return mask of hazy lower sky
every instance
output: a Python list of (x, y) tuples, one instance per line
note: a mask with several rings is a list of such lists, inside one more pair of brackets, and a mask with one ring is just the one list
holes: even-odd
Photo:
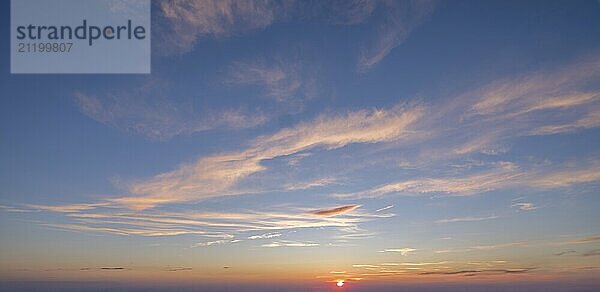
[(600, 283), (600, 3), (596, 1), (292, 1), (209, 1), (152, 1), (152, 75), (9, 75), (9, 1), (1, 1), (0, 83), (0, 284), (0, 290), (23, 287), (28, 283), (78, 282), (77, 287), (163, 287), (264, 287), (255, 289), (330, 289), (343, 280), (346, 288), (401, 287), (439, 288), (485, 285), (547, 289), (599, 289)]

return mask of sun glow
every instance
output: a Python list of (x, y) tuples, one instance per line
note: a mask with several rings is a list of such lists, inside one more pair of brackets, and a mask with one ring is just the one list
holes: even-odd
[(336, 284), (338, 287), (343, 287), (344, 285), (344, 281), (342, 280), (338, 280)]

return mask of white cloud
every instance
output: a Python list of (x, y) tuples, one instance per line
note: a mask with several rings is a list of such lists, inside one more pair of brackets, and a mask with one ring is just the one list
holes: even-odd
[(510, 207), (516, 208), (520, 209), (518, 210), (528, 211), (537, 209), (537, 206), (535, 204), (526, 202), (518, 202), (520, 203), (515, 203)]
[(261, 136), (254, 140), (246, 150), (204, 157), (194, 163), (181, 166), (175, 170), (158, 175), (148, 180), (133, 183), (128, 190), (134, 195), (113, 200), (136, 209), (145, 209), (164, 203), (205, 199), (210, 197), (239, 194), (244, 192), (234, 188), (235, 184), (252, 174), (263, 171), (267, 168), (261, 164), (263, 160), (286, 156), (317, 147), (324, 147), (328, 149), (336, 149), (352, 143), (374, 143), (407, 139), (416, 133), (412, 126), (423, 116), (423, 107), (396, 106), (388, 110), (359, 111), (333, 117), (322, 116), (311, 122), (303, 123), (291, 128), (281, 130), (271, 135)]
[(406, 247), (408, 248), (403, 248), (385, 249), (380, 251), (381, 253), (392, 252), (396, 253), (400, 253), (400, 255), (405, 256), (413, 252), (418, 250), (419, 249), (410, 248)]
[(490, 191), (518, 187), (545, 189), (562, 188), (574, 185), (596, 182), (600, 180), (597, 163), (585, 166), (563, 170), (548, 169), (524, 171), (512, 163), (503, 162), (497, 164), (496, 168), (458, 177), (444, 178), (432, 178), (409, 180), (386, 184), (363, 191), (351, 193), (335, 193), (330, 195), (334, 197), (344, 199), (372, 198), (395, 193), (406, 195), (433, 194), (442, 194), (460, 196), (476, 195)]
[[(23, 211), (32, 211), (62, 213), (63, 217), (58, 223), (44, 222), (39, 224), (50, 228), (80, 232), (103, 233), (118, 235), (157, 236), (173, 236), (191, 234), (204, 237), (218, 239), (197, 244), (196, 246), (204, 246), (227, 243), (234, 243), (239, 241), (234, 237), (243, 236), (251, 231), (264, 232), (247, 237), (252, 240), (277, 238), (282, 236), (281, 230), (293, 230), (305, 228), (312, 228), (316, 229), (329, 228), (340, 230), (360, 230), (358, 224), (380, 218), (369, 214), (357, 213), (347, 214), (353, 208), (331, 211), (325, 215), (308, 213), (303, 209), (291, 208), (274, 211), (252, 212), (167, 212), (150, 209), (143, 212), (131, 211), (112, 205), (98, 204), (94, 207), (78, 207), (85, 204), (73, 204), (61, 206), (46, 206), (30, 205)], [(277, 241), (283, 244), (287, 241)]]
[(319, 244), (314, 242), (306, 241), (307, 242), (297, 241), (290, 241), (286, 240), (284, 241), (276, 241), (266, 244), (260, 245), (263, 247), (273, 248), (274, 247), (312, 247), (319, 246)]
[(403, 43), (414, 29), (430, 17), (434, 10), (435, 5), (435, 1), (424, 0), (426, 1), (390, 1), (382, 2), (381, 10), (384, 15), (378, 28), (374, 34), (375, 38), (372, 44), (368, 49), (364, 51), (359, 60), (357, 66), (358, 72), (364, 72), (369, 70), (379, 63), (395, 48)]
[(224, 244), (240, 242), (242, 240), (215, 240), (217, 241), (213, 241), (201, 242), (193, 244), (191, 247), (206, 247), (216, 245), (220, 245)]
[(436, 193), (460, 195), (468, 195), (492, 190), (512, 182), (523, 174), (517, 170), (515, 165), (511, 163), (500, 163), (497, 168), (481, 173), (458, 178), (436, 178), (409, 180), (382, 185), (366, 191), (351, 193), (333, 194), (332, 196), (340, 198), (354, 198), (377, 197), (392, 193), (399, 193), (411, 195), (416, 194)]
[(282, 234), (280, 233), (267, 233), (263, 234), (250, 236), (247, 238), (253, 240), (258, 239), (268, 239), (282, 236)]
[(290, 191), (303, 190), (314, 188), (327, 186), (332, 184), (336, 182), (336, 179), (332, 177), (324, 177), (326, 178), (321, 178), (306, 182), (294, 183), (286, 185), (286, 189)]
[(387, 206), (376, 210), (375, 212), (379, 212), (390, 209), (394, 207), (394, 205), (389, 205)]
[(371, 17), (379, 2), (375, 0), (334, 0), (332, 1), (317, 1), (325, 6), (324, 9), (327, 16), (332, 22), (337, 24), (354, 25), (365, 22), (370, 17)]
[(579, 119), (573, 121), (560, 124), (547, 125), (534, 129), (529, 133), (532, 135), (545, 135), (563, 133), (568, 133), (583, 129), (586, 129), (600, 127), (600, 108), (594, 108), (582, 117)]
[(499, 218), (496, 216), (489, 216), (485, 217), (463, 217), (446, 219), (436, 220), (435, 223), (446, 223), (465, 222), (473, 222), (489, 220), (495, 219)]
[(157, 26), (160, 50), (164, 54), (173, 54), (190, 52), (199, 39), (210, 37), (227, 37), (237, 33), (262, 29), (276, 21), (278, 16), (285, 15), (290, 2), (282, 1), (270, 1), (248, 0), (244, 1), (226, 0), (163, 0), (158, 3), (162, 24)]
[(308, 74), (308, 70), (301, 65), (306, 62), (285, 60), (279, 58), (275, 58), (268, 61), (234, 62), (229, 66), (227, 75), (225, 81), (227, 84), (240, 85), (251, 85), (260, 86), (264, 91), (263, 96), (279, 102), (298, 102), (312, 97), (314, 80), (314, 74)]
[(263, 124), (268, 120), (267, 116), (259, 112), (247, 113), (241, 110), (225, 110), (218, 112), (208, 112), (200, 113), (196, 112), (188, 105), (162, 96), (163, 92), (158, 89), (157, 94), (149, 92), (143, 87), (137, 90), (119, 93), (102, 98), (81, 93), (74, 93), (75, 101), (82, 113), (97, 121), (131, 133), (138, 134), (157, 140), (166, 140), (179, 135), (186, 135), (218, 128), (252, 128)]

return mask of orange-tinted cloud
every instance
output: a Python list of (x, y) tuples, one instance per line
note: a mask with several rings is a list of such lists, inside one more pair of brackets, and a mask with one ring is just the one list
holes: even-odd
[(336, 208), (318, 210), (310, 212), (310, 213), (315, 215), (328, 217), (335, 216), (349, 212), (356, 209), (360, 207), (360, 205), (344, 205), (346, 206), (334, 207)]

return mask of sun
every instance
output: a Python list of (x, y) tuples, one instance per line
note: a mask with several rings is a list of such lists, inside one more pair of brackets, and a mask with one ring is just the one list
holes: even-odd
[(344, 285), (344, 281), (342, 280), (338, 280), (336, 284), (338, 287), (343, 287)]

